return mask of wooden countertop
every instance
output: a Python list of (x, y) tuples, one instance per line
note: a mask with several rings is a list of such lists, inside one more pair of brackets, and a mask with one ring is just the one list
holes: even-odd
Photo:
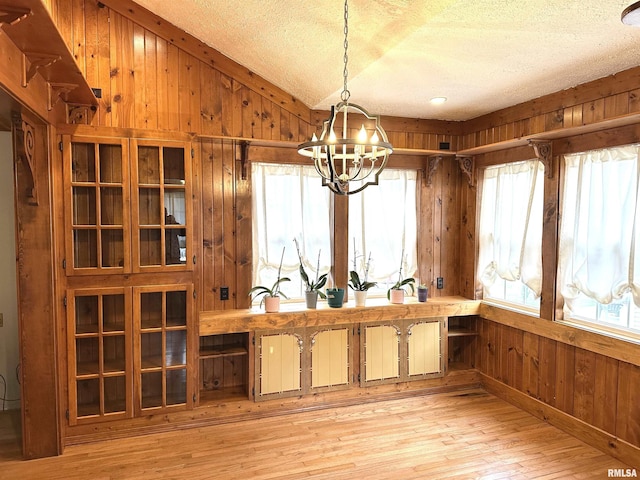
[(318, 309), (306, 309), (304, 304), (297, 303), (293, 304), (283, 303), (279, 313), (266, 313), (260, 308), (234, 310), (202, 311), (199, 317), (199, 336), (252, 331), (258, 329), (274, 329), (354, 323), (388, 320), (407, 319), (444, 316), (448, 317), (455, 316), (478, 315), (480, 307), (481, 300), (471, 300), (461, 297), (443, 297), (431, 299), (424, 303), (419, 303), (415, 297), (405, 298), (405, 303), (399, 305), (391, 304), (384, 298), (367, 299), (366, 307), (355, 307), (353, 300), (340, 308), (331, 308), (323, 301), (318, 301)]

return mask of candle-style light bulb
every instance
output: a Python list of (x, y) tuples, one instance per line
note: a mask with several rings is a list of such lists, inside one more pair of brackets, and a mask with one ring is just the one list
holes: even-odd
[(367, 139), (367, 133), (365, 128), (363, 124), (362, 126), (358, 133), (357, 138), (358, 143), (362, 144), (366, 143)]
[(329, 138), (329, 142), (332, 143), (336, 143), (337, 138), (335, 133), (333, 129), (333, 127), (330, 132)]
[(379, 139), (377, 132), (376, 130), (371, 137), (371, 142), (374, 143), (378, 143)]

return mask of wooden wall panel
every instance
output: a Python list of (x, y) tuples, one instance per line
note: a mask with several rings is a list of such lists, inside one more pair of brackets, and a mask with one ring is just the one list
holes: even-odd
[(479, 326), (478, 351), (476, 356), (477, 368), (484, 374), (546, 404), (556, 408), (584, 422), (640, 448), (640, 405), (637, 400), (637, 387), (640, 383), (640, 367), (617, 359), (528, 331), (526, 327), (516, 328), (481, 317)]

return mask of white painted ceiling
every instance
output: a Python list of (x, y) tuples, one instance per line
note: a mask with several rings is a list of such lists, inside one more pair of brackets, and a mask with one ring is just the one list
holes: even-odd
[[(405, 117), (450, 120), (466, 120), (640, 65), (640, 28), (621, 24), (620, 14), (633, 0), (349, 0), (348, 87), (351, 93), (350, 101), (364, 107), (372, 113)], [(339, 101), (343, 83), (344, 2), (339, 0), (135, 0), (140, 4), (291, 94), (313, 109), (326, 109)], [(429, 98), (443, 95), (449, 100), (441, 106), (430, 105)]]

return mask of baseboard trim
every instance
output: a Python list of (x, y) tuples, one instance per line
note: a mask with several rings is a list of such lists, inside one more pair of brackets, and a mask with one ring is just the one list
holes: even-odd
[(483, 388), (488, 392), (508, 402), (571, 435), (591, 446), (627, 464), (631, 467), (640, 468), (640, 448), (633, 445), (606, 432), (549, 405), (484, 374), (480, 373)]

